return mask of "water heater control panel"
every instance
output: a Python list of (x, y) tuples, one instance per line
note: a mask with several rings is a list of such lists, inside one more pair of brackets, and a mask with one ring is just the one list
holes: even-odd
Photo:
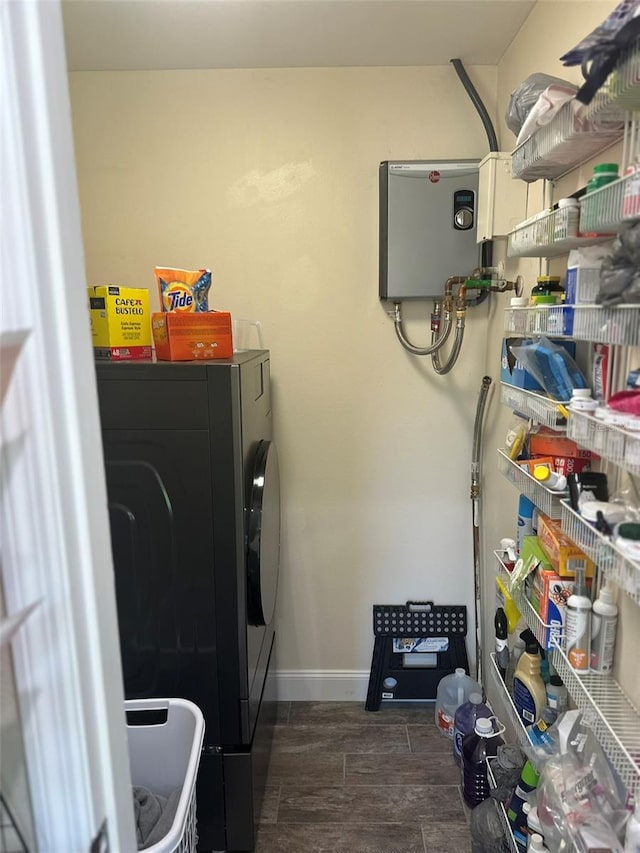
[(475, 223), (475, 193), (471, 190), (456, 190), (453, 195), (453, 229), (466, 231), (474, 227)]

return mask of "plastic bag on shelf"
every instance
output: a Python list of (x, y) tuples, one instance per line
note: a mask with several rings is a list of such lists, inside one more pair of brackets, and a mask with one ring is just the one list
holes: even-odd
[(567, 749), (568, 738), (576, 722), (581, 715), (580, 711), (575, 709), (561, 713), (553, 723), (543, 730), (543, 735), (536, 740), (535, 745), (532, 741), (524, 748), (525, 754), (540, 775), (545, 765), (551, 758), (556, 757)]
[(572, 842), (580, 850), (589, 849), (588, 839), (597, 839), (605, 849), (616, 849), (629, 813), (625, 808), (625, 794), (623, 786), (612, 770), (602, 748), (590, 727), (585, 724), (583, 716), (579, 716), (571, 729), (565, 751), (550, 758), (543, 767), (538, 786), (538, 816), (542, 826), (546, 845), (553, 850), (565, 849), (566, 842)]
[(508, 853), (510, 848), (506, 839), (504, 826), (496, 799), (490, 798), (482, 802), (471, 811), (470, 820), (470, 831), (472, 839), (472, 853)]
[[(529, 113), (521, 128), (516, 141), (516, 145), (520, 145), (536, 133), (539, 129), (548, 125), (551, 121), (568, 102), (573, 102), (567, 109), (571, 111), (572, 121), (576, 121), (576, 115), (580, 105), (574, 101), (575, 88), (566, 86), (549, 85), (540, 95), (537, 101)], [(562, 134), (558, 140), (562, 142)], [(553, 129), (557, 131), (558, 127)]]
[(508, 456), (512, 461), (516, 460), (526, 445), (531, 426), (530, 420), (517, 412), (513, 412), (508, 425), (505, 440), (505, 447)]
[(572, 97), (577, 90), (576, 86), (559, 78), (542, 73), (534, 73), (517, 86), (511, 94), (505, 116), (506, 124), (517, 138), (526, 119), (542, 93), (551, 85), (555, 85), (570, 88)]
[(516, 345), (511, 345), (510, 350), (526, 369), (539, 383), (551, 398), (557, 400), (570, 400), (574, 388), (589, 388), (588, 383), (576, 363), (563, 347), (559, 346), (546, 337), (542, 336), (534, 341), (521, 341)]
[(623, 229), (614, 245), (614, 249), (611, 255), (603, 260), (600, 272), (600, 289), (596, 297), (596, 303), (605, 306), (613, 306), (619, 304), (640, 304), (640, 274), (638, 270), (640, 266), (640, 222), (636, 222)]

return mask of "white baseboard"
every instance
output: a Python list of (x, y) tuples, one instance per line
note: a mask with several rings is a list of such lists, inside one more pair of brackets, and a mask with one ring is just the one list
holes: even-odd
[(273, 673), (278, 701), (365, 701), (369, 682), (369, 671), (337, 670), (322, 671), (288, 670), (277, 670)]

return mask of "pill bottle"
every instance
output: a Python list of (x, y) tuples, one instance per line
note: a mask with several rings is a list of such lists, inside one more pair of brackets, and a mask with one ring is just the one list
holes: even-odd
[(633, 415), (628, 415), (625, 421), (624, 427), (628, 434), (625, 439), (624, 461), (626, 465), (640, 466), (640, 417)]
[(574, 198), (563, 198), (558, 201), (558, 208), (555, 214), (554, 221), (554, 240), (556, 241), (572, 237), (576, 237), (578, 233), (580, 212), (579, 207), (579, 201)]
[(579, 411), (593, 415), (599, 407), (598, 401), (592, 398), (590, 389), (575, 388), (572, 392), (572, 396), (569, 405), (572, 410)]
[(564, 289), (560, 282), (561, 280), (559, 276), (553, 276), (545, 275), (537, 277), (536, 284), (532, 289), (531, 294), (531, 303), (536, 305), (538, 297), (554, 295), (558, 297), (558, 301), (564, 300)]
[[(527, 312), (524, 310), (513, 310), (511, 313), (510, 331), (522, 333), (526, 332), (527, 322)], [(526, 309), (529, 305), (529, 300), (525, 297), (512, 297), (510, 301), (510, 309)]]
[(593, 173), (587, 184), (587, 193), (592, 192), (618, 179), (618, 164), (614, 163), (604, 163), (594, 166)]
[(628, 414), (615, 410), (610, 409), (605, 416), (605, 423), (608, 428), (606, 434), (606, 440), (604, 451), (607, 457), (612, 461), (620, 463), (624, 462), (624, 454), (625, 436), (623, 431), (626, 425), (628, 418)]

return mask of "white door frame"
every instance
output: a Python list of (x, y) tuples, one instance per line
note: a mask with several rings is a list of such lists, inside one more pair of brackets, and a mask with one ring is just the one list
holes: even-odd
[(6, 610), (10, 616), (36, 601), (40, 602), (12, 639), (13, 656), (38, 850), (85, 853), (105, 819), (111, 852), (136, 850), (125, 724), (115, 596), (96, 387), (88, 319), (84, 263), (61, 10), (59, 0), (0, 0), (2, 67), (0, 88), (2, 140), (2, 261), (0, 330), (4, 333), (30, 329), (1, 409), (2, 477), (0, 493), (2, 529), (1, 561)]

